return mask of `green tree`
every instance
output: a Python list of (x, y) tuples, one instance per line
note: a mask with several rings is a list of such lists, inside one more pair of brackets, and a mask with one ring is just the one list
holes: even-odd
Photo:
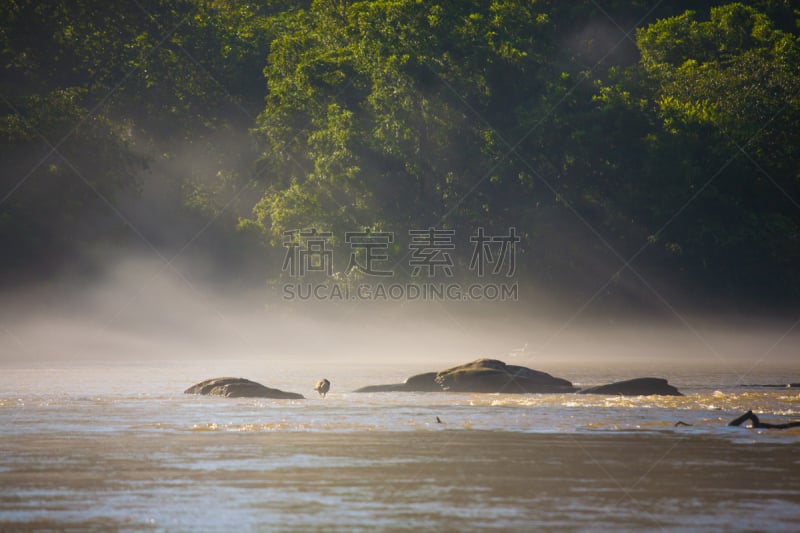
[(517, 105), (535, 100), (545, 87), (547, 50), (552, 46), (552, 28), (544, 6), (515, 2), (421, 3), (410, 1), (341, 3), (320, 1), (294, 15), (272, 46), (266, 71), (269, 95), (256, 132), (266, 148), (261, 161), (266, 179), (264, 196), (254, 210), (255, 222), (275, 240), (284, 230), (315, 225), (340, 231), (369, 227), (403, 231), (435, 224), (470, 231), (477, 220), (486, 226), (513, 218), (504, 202), (528, 186), (504, 157), (508, 148), (498, 138), (497, 129), (513, 124)]
[(796, 267), (800, 258), (800, 228), (798, 215), (800, 192), (800, 169), (797, 164), (800, 126), (800, 41), (796, 35), (775, 29), (773, 21), (756, 9), (736, 3), (711, 9), (709, 21), (698, 21), (694, 12), (663, 19), (638, 32), (637, 40), (641, 53), (640, 67), (613, 87), (603, 87), (599, 98), (604, 109), (650, 114), (655, 127), (635, 140), (643, 155), (627, 167), (627, 173), (640, 173), (634, 190), (628, 187), (615, 200), (651, 231), (650, 242), (657, 245), (651, 259), (684, 271), (684, 279), (728, 296), (781, 299), (797, 297), (800, 285)]
[[(280, 1), (257, 7), (245, 2), (184, 0), (180, 2), (151, 1), (116, 4), (96, 1), (14, 0), (0, 5), (0, 55), (3, 65), (0, 108), (3, 140), (0, 150), (5, 165), (0, 175), (0, 239), (9, 258), (2, 268), (43, 264), (105, 236), (115, 236), (122, 222), (113, 215), (117, 198), (137, 192), (145, 178), (171, 192), (176, 209), (191, 217), (192, 209), (213, 216), (240, 183), (248, 167), (249, 145), (232, 150), (230, 144), (218, 142), (226, 133), (244, 135), (264, 97), (261, 69), (268, 46), (272, 16), (286, 8)], [(175, 152), (201, 150), (210, 164), (198, 171), (169, 166)], [(158, 173), (150, 178), (143, 170), (148, 162)]]

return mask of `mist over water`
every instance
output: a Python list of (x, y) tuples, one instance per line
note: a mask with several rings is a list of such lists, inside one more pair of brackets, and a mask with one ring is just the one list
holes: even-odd
[(396, 382), (416, 373), (443, 369), (484, 356), (548, 372), (583, 386), (649, 375), (664, 377), (680, 385), (728, 388), (745, 384), (800, 382), (796, 360), (800, 332), (790, 320), (702, 314), (667, 309), (641, 318), (569, 307), (542, 296), (540, 305), (522, 286), (519, 302), (377, 301), (345, 302), (318, 301), (284, 302), (279, 289), (262, 284), (246, 288), (209, 275), (201, 263), (180, 257), (171, 266), (151, 257), (129, 256), (106, 266), (101, 275), (89, 282), (63, 279), (49, 284), (5, 290), (0, 316), (0, 365), (12, 368), (126, 367), (135, 366), (164, 367), (180, 373), (191, 367), (191, 380), (229, 374), (265, 380), (271, 386), (289, 376), (311, 382), (325, 375), (342, 377), (349, 388), (375, 383), (359, 382), (352, 377), (386, 368)]

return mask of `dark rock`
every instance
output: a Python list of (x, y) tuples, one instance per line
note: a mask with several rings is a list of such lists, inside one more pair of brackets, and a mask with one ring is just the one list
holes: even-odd
[(753, 388), (800, 388), (800, 383), (787, 383), (785, 384), (746, 384), (740, 385), (740, 387)]
[(454, 392), (503, 393), (559, 393), (572, 392), (576, 390), (569, 381), (554, 377), (546, 373), (519, 366), (507, 365), (501, 361), (490, 359), (480, 359), (469, 363), (438, 372), (430, 372), (416, 375), (407, 379), (405, 383), (371, 386), (360, 388), (354, 392), (439, 392), (443, 391)]
[(580, 394), (596, 394), (629, 396), (648, 395), (682, 396), (682, 394), (665, 379), (659, 378), (646, 377), (617, 382), (605, 385), (587, 388), (577, 392)]
[(429, 372), (409, 377), (404, 383), (400, 383), (380, 385), (366, 386), (358, 389), (353, 392), (361, 392), (365, 393), (374, 392), (441, 392), (442, 388), (435, 380), (438, 372)]
[(436, 382), (437, 372), (428, 372), (426, 373), (419, 374), (409, 377), (403, 384), (407, 390), (422, 392), (432, 392), (441, 390), (441, 386)]
[(397, 383), (393, 384), (375, 385), (361, 387), (353, 392), (360, 393), (387, 392), (415, 392), (412, 390), (407, 388), (405, 383)]
[(303, 395), (295, 393), (287, 392), (267, 387), (259, 383), (242, 378), (223, 377), (209, 379), (196, 384), (185, 390), (184, 393), (189, 394), (195, 394), (210, 395), (237, 398), (241, 397), (250, 398), (291, 399), (304, 399)]
[(563, 393), (572, 392), (576, 390), (569, 381), (554, 377), (547, 373), (530, 369), (522, 366), (508, 365), (501, 361), (492, 359), (479, 359), (475, 361), (439, 372), (435, 381), (445, 390), (453, 392), (517, 393)]

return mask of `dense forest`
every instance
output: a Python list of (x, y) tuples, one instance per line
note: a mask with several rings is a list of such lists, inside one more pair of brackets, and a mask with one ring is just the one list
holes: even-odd
[[(3, 283), (37, 281), (67, 268), (89, 269), (109, 251), (136, 245), (166, 258), (189, 247), (204, 250), (227, 276), (270, 280), (282, 276), (285, 232), (301, 228), (322, 228), (340, 239), (348, 231), (394, 232), (393, 253), (408, 249), (409, 229), (432, 227), (451, 230), (466, 243), (479, 226), (496, 234), (515, 228), (520, 237), (516, 275), (533, 285), (625, 302), (653, 296), (649, 283), (710, 302), (797, 309), (800, 289), (800, 3), (786, 0), (710, 4), (706, 2), (520, 1), (319, 0), (314, 2), (211, 0), (104, 2), (97, 0), (7, 0), (0, 7), (0, 136), (0, 246)], [(470, 262), (469, 246), (455, 249), (458, 262)]]

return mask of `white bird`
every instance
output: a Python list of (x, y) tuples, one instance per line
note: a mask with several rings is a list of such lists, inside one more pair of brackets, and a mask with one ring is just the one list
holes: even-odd
[(527, 341), (521, 348), (515, 348), (511, 350), (508, 355), (514, 357), (521, 354), (524, 355), (528, 345)]
[(330, 381), (327, 379), (322, 379), (316, 383), (314, 389), (324, 398), (330, 389)]

